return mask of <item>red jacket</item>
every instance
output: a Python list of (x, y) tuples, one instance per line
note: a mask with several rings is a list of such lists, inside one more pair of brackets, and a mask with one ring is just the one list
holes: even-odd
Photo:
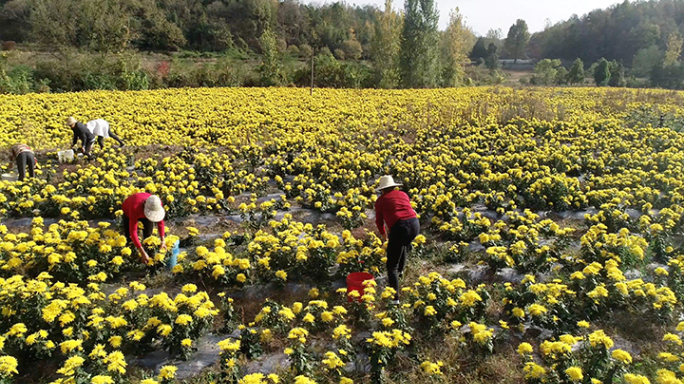
[(386, 194), (382, 195), (377, 199), (375, 204), (376, 218), (376, 225), (381, 235), (385, 235), (385, 228), (382, 222), (386, 223), (387, 227), (390, 231), (393, 226), (397, 221), (410, 219), (417, 217), (416, 213), (411, 206), (409, 198), (407, 194), (398, 190), (394, 190)]
[[(141, 248), (141, 244), (138, 235), (138, 221), (142, 219), (146, 219), (144, 212), (145, 201), (152, 194), (146, 193), (138, 193), (130, 196), (123, 202), (122, 209), (124, 214), (129, 220), (129, 233), (134, 244), (137, 248)], [(163, 220), (158, 223), (158, 230), (161, 237), (165, 237), (164, 226), (164, 222)]]

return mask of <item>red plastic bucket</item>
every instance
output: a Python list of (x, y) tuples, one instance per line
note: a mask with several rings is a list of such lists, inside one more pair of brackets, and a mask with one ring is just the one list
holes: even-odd
[(374, 281), (374, 277), (372, 274), (363, 272), (356, 272), (348, 275), (346, 279), (348, 299), (351, 303), (352, 299), (349, 295), (352, 291), (357, 291), (361, 297), (364, 293), (365, 289), (364, 282), (370, 280)]

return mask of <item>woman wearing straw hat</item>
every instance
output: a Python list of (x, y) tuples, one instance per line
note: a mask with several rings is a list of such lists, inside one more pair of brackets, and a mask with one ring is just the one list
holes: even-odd
[(148, 264), (150, 260), (138, 237), (138, 222), (142, 222), (143, 226), (143, 240), (153, 235), (153, 224), (157, 222), (158, 231), (161, 238), (161, 248), (166, 250), (165, 240), (164, 223), (165, 211), (158, 196), (147, 193), (136, 193), (127, 198), (123, 203), (122, 207), (123, 213), (123, 227), (126, 238), (133, 243), (139, 252), (143, 263)]
[(407, 194), (395, 188), (402, 185), (394, 182), (392, 176), (382, 176), (379, 181), (379, 186), (376, 190), (382, 193), (375, 203), (376, 219), (376, 225), (383, 240), (387, 240), (387, 234), (385, 228), (385, 223), (389, 231), (389, 239), (387, 247), (387, 265), (389, 286), (393, 288), (396, 292), (393, 303), (399, 305), (399, 278), (403, 272), (412, 241), (419, 235), (420, 227), (416, 213), (413, 209)]
[(73, 133), (73, 138), (71, 146), (73, 148), (77, 143), (80, 139), (82, 146), (82, 153), (87, 156), (90, 156), (90, 151), (95, 141), (95, 137), (94, 136), (83, 123), (79, 122), (73, 117), (69, 117), (66, 122), (66, 125), (72, 129)]

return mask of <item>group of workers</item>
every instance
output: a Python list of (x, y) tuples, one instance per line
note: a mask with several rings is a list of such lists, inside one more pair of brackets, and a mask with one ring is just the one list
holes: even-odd
[[(396, 189), (402, 185), (395, 182), (391, 176), (382, 176), (379, 181), (379, 185), (376, 190), (381, 194), (375, 203), (376, 223), (381, 238), (387, 242), (386, 255), (386, 265), (388, 277), (388, 285), (394, 289), (395, 293), (392, 303), (399, 305), (399, 280), (403, 275), (412, 243), (419, 233), (420, 227), (416, 212), (412, 207), (408, 195), (404, 192)], [(152, 235), (155, 222), (161, 239), (162, 248), (166, 250), (164, 226), (165, 213), (160, 197), (147, 193), (137, 193), (126, 199), (123, 203), (123, 229), (126, 236), (136, 247), (141, 257), (141, 261), (147, 265), (150, 257), (142, 246), (138, 237), (138, 222), (143, 223), (143, 235), (145, 239)]]
[(73, 137), (71, 147), (72, 148), (81, 140), (81, 150), (84, 155), (90, 156), (90, 152), (96, 140), (101, 148), (104, 148), (104, 139), (110, 138), (110, 137), (117, 141), (120, 147), (126, 146), (125, 145), (122, 140), (112, 131), (108, 122), (102, 119), (98, 119), (90, 121), (85, 124), (77, 121), (74, 117), (68, 117), (66, 124), (72, 129)]
[[(92, 147), (96, 140), (100, 147), (104, 149), (104, 140), (110, 137), (117, 141), (120, 147), (125, 147), (124, 142), (112, 131), (108, 122), (102, 119), (98, 119), (90, 121), (85, 124), (76, 120), (74, 117), (68, 117), (65, 124), (72, 130), (73, 136), (70, 148), (73, 149), (80, 140), (81, 146), (80, 150), (85, 156), (90, 157)], [(32, 179), (35, 175), (35, 168), (37, 165), (35, 154), (30, 146), (24, 143), (13, 145), (10, 149), (10, 156), (8, 167), (12, 168), (13, 163), (16, 163), (18, 176), (18, 181), (24, 181), (27, 172)]]
[[(379, 181), (379, 185), (376, 190), (381, 194), (375, 203), (376, 223), (381, 238), (387, 242), (386, 253), (386, 265), (388, 277), (388, 285), (395, 290), (395, 295), (391, 303), (399, 305), (399, 281), (402, 277), (413, 241), (419, 233), (420, 227), (416, 212), (412, 207), (408, 195), (404, 192), (396, 189), (402, 185), (395, 182), (391, 176), (382, 176)], [(124, 214), (122, 224), (124, 233), (127, 238), (137, 249), (143, 263), (148, 264), (150, 257), (142, 246), (138, 236), (138, 224), (143, 223), (143, 238), (151, 237), (156, 223), (161, 240), (162, 248), (166, 250), (164, 224), (165, 210), (159, 197), (148, 193), (137, 193), (127, 198), (123, 203), (122, 208)]]
[[(388, 277), (388, 284), (395, 292), (392, 304), (399, 305), (399, 281), (402, 277), (412, 245), (413, 240), (418, 236), (420, 229), (419, 221), (406, 193), (397, 189), (401, 184), (395, 182), (391, 176), (382, 176), (379, 181), (379, 185), (376, 190), (381, 194), (375, 203), (376, 223), (381, 238), (387, 242), (386, 253), (386, 265)], [(123, 229), (126, 236), (136, 247), (143, 263), (147, 264), (150, 258), (142, 246), (138, 237), (138, 222), (143, 224), (143, 238), (151, 237), (155, 222), (161, 239), (162, 249), (166, 249), (165, 241), (164, 222), (165, 212), (161, 201), (158, 196), (147, 193), (136, 193), (125, 200), (122, 207), (123, 213)]]
[[(388, 285), (395, 290), (394, 304), (399, 304), (399, 280), (403, 275), (412, 243), (419, 233), (420, 229), (419, 221), (407, 194), (397, 189), (401, 184), (395, 182), (392, 176), (384, 176), (379, 179), (379, 187), (375, 190), (381, 194), (375, 203), (376, 225), (381, 238), (387, 242), (386, 253), (386, 265), (388, 277)], [(127, 240), (135, 246), (144, 264), (149, 264), (150, 257), (142, 245), (138, 235), (138, 225), (142, 222), (144, 239), (152, 236), (155, 224), (158, 229), (162, 249), (166, 249), (164, 225), (165, 212), (162, 201), (158, 196), (147, 193), (136, 193), (127, 198), (122, 205), (123, 216), (122, 228)], [(123, 147), (124, 143), (111, 129), (108, 122), (101, 119), (90, 121), (85, 124), (78, 121), (70, 116), (65, 123), (73, 132), (72, 148), (81, 140), (81, 152), (88, 157), (96, 139), (100, 147), (104, 147), (104, 139), (111, 137)], [(11, 147), (11, 155), (16, 163), (19, 177), (17, 179), (23, 182), (27, 169), (30, 177), (34, 177), (34, 168), (37, 163), (33, 150), (27, 144), (18, 144)]]

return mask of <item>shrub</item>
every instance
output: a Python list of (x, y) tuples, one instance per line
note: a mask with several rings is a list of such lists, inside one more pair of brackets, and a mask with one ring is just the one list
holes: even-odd
[(0, 93), (19, 94), (25, 94), (32, 91), (34, 82), (33, 77), (33, 72), (28, 66), (17, 66), (6, 73), (0, 72)]
[(559, 59), (552, 60), (548, 59), (544, 59), (535, 65), (534, 74), (530, 82), (531, 84), (536, 85), (553, 85), (558, 79), (558, 72), (561, 67), (561, 63)]
[(168, 61), (164, 61), (157, 64), (156, 69), (157, 73), (163, 78), (165, 78), (169, 75), (170, 69), (170, 62)]
[[(344, 83), (344, 72), (339, 62), (332, 55), (318, 54), (314, 60), (314, 82), (316, 87), (341, 87)], [(295, 83), (301, 86), (306, 86), (310, 84), (311, 79), (310, 68), (301, 68), (295, 76)]]
[(300, 44), (299, 50), (300, 56), (303, 57), (308, 58), (312, 56), (313, 50), (311, 46), (307, 44), (302, 44), (301, 46)]
[(346, 56), (350, 59), (356, 60), (360, 59), (364, 51), (361, 44), (355, 40), (346, 40), (343, 44), (343, 49)]
[(288, 48), (287, 43), (284, 39), (280, 38), (279, 38), (277, 39), (276, 40), (276, 46), (277, 52), (282, 54), (283, 53), (287, 52)]
[(287, 76), (283, 69), (283, 65), (279, 56), (280, 48), (273, 32), (267, 29), (262, 35), (259, 40), (262, 51), (262, 62), (258, 69), (261, 76), (260, 83), (264, 86), (276, 86), (285, 85), (288, 81)]
[(5, 51), (11, 51), (15, 49), (16, 47), (16, 42), (12, 41), (4, 41), (2, 44), (2, 50)]
[(344, 77), (344, 87), (355, 88), (359, 88), (370, 87), (374, 85), (369, 83), (371, 83), (373, 79), (371, 69), (364, 65), (357, 63), (352, 62), (348, 62), (343, 65)]
[(343, 60), (347, 57), (346, 56), (345, 52), (341, 49), (335, 49), (334, 52), (334, 56), (339, 60)]

